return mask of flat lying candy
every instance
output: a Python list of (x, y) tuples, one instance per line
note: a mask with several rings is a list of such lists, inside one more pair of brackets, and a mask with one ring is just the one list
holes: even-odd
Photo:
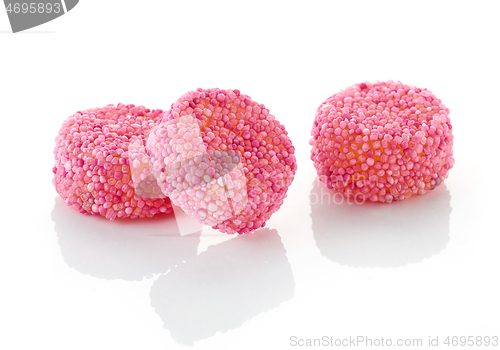
[(397, 82), (389, 82), (363, 83), (354, 85), (330, 97), (318, 108), (312, 130), (312, 152), (311, 156), (321, 181), (341, 193), (363, 200), (390, 202), (405, 199), (417, 194), (424, 194), (432, 190), (443, 182), (454, 163), (452, 147), (453, 137), (448, 108), (428, 90), (410, 86)]
[(224, 90), (216, 89), (198, 89), (182, 96), (163, 117), (162, 121), (154, 127), (150, 134), (147, 145), (154, 174), (164, 186), (165, 194), (188, 214), (202, 223), (228, 233), (248, 233), (260, 228), (282, 204), (297, 168), (294, 149), (285, 129), (264, 106), (251, 100), (249, 96), (241, 94), (238, 90)]
[[(128, 217), (133, 218), (151, 217), (159, 213), (172, 212), (170, 200), (163, 194), (149, 167), (149, 158), (146, 154), (144, 144), (150, 130), (162, 114), (161, 110), (150, 110), (140, 106), (118, 104), (81, 111), (67, 118), (56, 137), (54, 176), (53, 182), (57, 191), (67, 204), (84, 213), (103, 216), (111, 220)], [(133, 162), (136, 167), (130, 167)]]

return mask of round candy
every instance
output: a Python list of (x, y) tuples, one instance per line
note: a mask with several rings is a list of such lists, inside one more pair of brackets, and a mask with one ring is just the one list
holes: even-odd
[(154, 173), (164, 185), (165, 194), (188, 214), (202, 223), (231, 234), (251, 232), (263, 226), (273, 213), (277, 211), (282, 204), (288, 188), (292, 182), (297, 167), (292, 144), (283, 125), (279, 123), (264, 105), (252, 101), (250, 97), (242, 94), (237, 90), (199, 89), (182, 96), (163, 117), (162, 121), (152, 129), (147, 145)]
[(388, 81), (382, 82), (356, 84), (330, 97), (318, 108), (312, 130), (312, 152), (311, 156), (321, 181), (343, 194), (357, 198), (359, 202), (366, 200), (384, 202), (391, 202), (405, 199), (417, 194), (424, 194), (432, 190), (443, 182), (454, 163), (452, 147), (453, 137), (448, 108), (428, 90), (406, 85), (399, 82)]
[(161, 110), (150, 110), (140, 106), (119, 104), (80, 111), (67, 118), (63, 124), (56, 138), (54, 176), (53, 182), (56, 189), (66, 203), (83, 213), (103, 216), (111, 220), (128, 217), (133, 218), (151, 217), (158, 213), (172, 212), (170, 200), (163, 194), (149, 167), (149, 159), (145, 151), (144, 144), (149, 131), (160, 118)]

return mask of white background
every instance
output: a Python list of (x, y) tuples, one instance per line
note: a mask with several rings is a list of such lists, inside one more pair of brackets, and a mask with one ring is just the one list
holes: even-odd
[[(0, 349), (181, 349), (190, 346), (201, 349), (292, 349), (290, 337), (306, 338), (367, 336), (373, 339), (395, 339), (439, 337), (441, 345), (447, 336), (500, 336), (499, 310), (498, 149), (500, 79), (499, 1), (428, 1), (321, 1), (165, 1), (83, 0), (65, 16), (25, 32), (11, 34), (6, 12), (0, 9), (0, 67), (2, 223), (0, 238)], [(122, 102), (166, 109), (183, 93), (200, 87), (237, 88), (265, 106), (285, 125), (297, 151), (298, 172), (283, 206), (268, 222), (266, 228), (247, 236), (226, 236), (206, 227), (203, 233), (180, 237), (172, 215), (151, 221), (111, 222), (80, 214), (63, 203), (51, 185), (54, 139), (64, 119), (78, 110)], [(329, 96), (350, 85), (360, 82), (391, 79), (431, 90), (451, 109), (456, 163), (444, 185), (430, 194), (387, 205), (329, 205), (316, 200), (331, 195), (316, 179), (308, 142), (316, 108)]]

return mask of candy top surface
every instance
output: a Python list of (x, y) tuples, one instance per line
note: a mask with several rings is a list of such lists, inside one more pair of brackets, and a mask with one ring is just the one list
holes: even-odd
[[(427, 90), (409, 86), (401, 83), (389, 81), (390, 82), (366, 83), (356, 84), (328, 98), (320, 107), (321, 113), (317, 114), (314, 125), (320, 124), (325, 117), (332, 120), (332, 128), (348, 131), (350, 135), (369, 136), (370, 140), (375, 139), (375, 135), (389, 135), (383, 137), (390, 141), (396, 137), (404, 137), (405, 142), (414, 141), (420, 141), (425, 131), (432, 135), (439, 129), (451, 130), (450, 120), (448, 116), (450, 110), (433, 94)], [(313, 129), (313, 136), (318, 134), (320, 130)]]

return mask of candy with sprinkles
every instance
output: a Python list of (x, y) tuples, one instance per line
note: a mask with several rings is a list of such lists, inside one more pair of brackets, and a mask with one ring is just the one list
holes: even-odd
[(160, 118), (163, 110), (149, 110), (142, 106), (118, 104), (76, 112), (65, 120), (56, 138), (56, 145), (54, 150), (55, 160), (53, 184), (67, 205), (71, 206), (83, 213), (102, 216), (110, 220), (118, 218), (138, 218), (151, 217), (157, 214), (171, 212), (172, 208), (169, 198), (164, 195), (150, 169), (148, 156), (145, 149), (145, 143), (151, 129)]
[(321, 181), (331, 188), (343, 194), (365, 200), (388, 203), (409, 198), (414, 195), (427, 193), (443, 183), (454, 163), (452, 127), (449, 116), (449, 109), (429, 90), (407, 85), (400, 82), (381, 82), (356, 84), (328, 98), (317, 110), (312, 130), (310, 143), (312, 147), (311, 158)]
[(273, 213), (279, 209), (293, 180), (297, 168), (295, 150), (284, 126), (278, 122), (265, 106), (254, 101), (247, 95), (241, 94), (239, 90), (207, 89), (200, 89), (183, 94), (151, 131), (146, 148), (150, 155), (153, 175), (158, 178), (164, 192), (174, 204), (182, 208), (186, 213), (202, 223), (230, 234), (239, 234), (250, 233), (263, 226)]

